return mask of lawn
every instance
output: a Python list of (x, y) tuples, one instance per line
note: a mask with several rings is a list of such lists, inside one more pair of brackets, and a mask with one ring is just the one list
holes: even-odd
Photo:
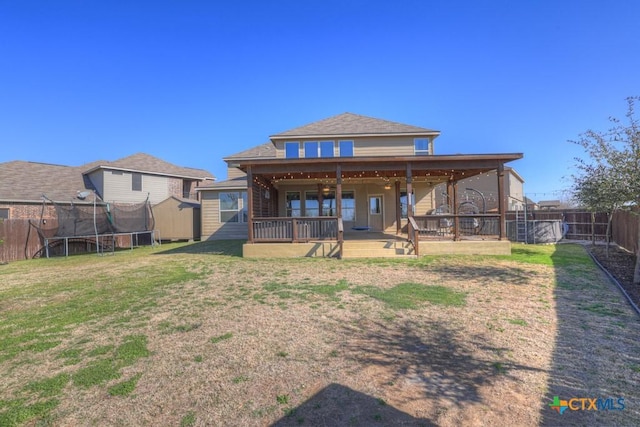
[[(164, 245), (102, 256), (91, 255), (25, 261), (0, 266), (0, 425), (236, 425), (240, 426), (331, 425), (640, 425), (640, 362), (640, 321), (579, 245), (514, 246), (512, 257), (430, 257), (413, 260), (349, 260), (317, 259), (255, 260), (239, 258), (240, 241)], [(561, 415), (549, 407), (555, 395), (562, 399), (580, 398), (623, 399), (624, 407), (569, 411)]]

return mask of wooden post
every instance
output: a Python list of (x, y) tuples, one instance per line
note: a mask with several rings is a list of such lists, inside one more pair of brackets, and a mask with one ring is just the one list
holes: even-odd
[(336, 213), (338, 218), (342, 218), (342, 179), (341, 166), (339, 163), (336, 167), (336, 208), (337, 212)]
[(458, 206), (457, 202), (458, 198), (458, 181), (453, 181), (451, 186), (452, 192), (452, 198), (450, 201), (452, 207), (452, 211), (454, 215), (454, 241), (460, 241), (460, 219), (458, 216)]
[(247, 198), (248, 230), (248, 239), (249, 243), (254, 243), (253, 222), (253, 176), (251, 166), (248, 166), (246, 171), (247, 177)]
[(396, 233), (397, 235), (401, 234), (402, 228), (401, 220), (402, 222), (401, 213), (400, 188), (400, 181), (396, 181), (395, 183), (395, 187), (396, 209), (396, 217), (397, 229)]
[(499, 163), (497, 171), (498, 187), (498, 210), (500, 217), (500, 230), (499, 239), (502, 240), (506, 239), (506, 224), (505, 201), (505, 187), (504, 182), (505, 178), (504, 169), (504, 163)]
[(412, 170), (411, 163), (407, 163), (406, 168), (406, 182), (407, 190), (406, 188), (407, 196), (407, 214), (408, 218), (413, 217), (413, 210), (412, 195), (413, 191), (412, 186)]
[(318, 216), (323, 216), (322, 213), (322, 207), (324, 198), (323, 191), (323, 184), (319, 183), (318, 183), (317, 187), (318, 199), (319, 211)]

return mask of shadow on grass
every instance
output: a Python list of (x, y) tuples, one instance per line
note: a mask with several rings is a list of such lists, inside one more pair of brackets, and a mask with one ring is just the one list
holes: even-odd
[(426, 267), (428, 271), (440, 274), (449, 280), (470, 281), (476, 281), (480, 278), (486, 281), (498, 281), (518, 285), (525, 285), (531, 282), (531, 272), (527, 270), (513, 266), (502, 266), (474, 265), (467, 263), (459, 265), (437, 265), (432, 264)]
[(286, 416), (274, 423), (271, 427), (280, 427), (304, 425), (311, 426), (370, 426), (374, 425), (395, 426), (436, 426), (432, 422), (415, 418), (410, 415), (395, 408), (384, 401), (342, 385), (333, 383), (324, 388), (302, 404), (289, 412)]
[[(640, 425), (640, 414), (635, 403), (640, 401), (640, 389), (636, 386), (640, 375), (640, 346), (637, 341), (640, 325), (638, 318), (612, 283), (608, 282), (585, 252), (583, 247), (576, 245), (558, 245), (552, 256), (556, 277), (555, 291), (557, 328), (547, 389), (540, 411), (541, 426), (626, 425)], [(562, 413), (550, 406), (556, 396), (567, 403), (573, 398), (604, 399), (614, 398), (608, 408), (583, 410), (581, 402), (574, 401), (571, 408), (564, 409)], [(622, 410), (618, 398), (623, 398), (626, 405)]]
[(377, 387), (387, 388), (386, 395), (392, 394), (395, 401), (424, 408), (417, 418), (390, 405), (383, 400), (338, 384), (329, 385), (273, 425), (276, 426), (313, 425), (352, 426), (387, 425), (410, 426), (434, 426), (439, 424), (438, 417), (446, 412), (446, 408), (453, 405), (462, 407), (482, 403), (481, 387), (508, 379), (514, 380), (516, 371), (539, 371), (539, 369), (515, 363), (508, 359), (509, 348), (499, 348), (488, 345), (485, 336), (461, 336), (453, 325), (441, 321), (425, 322), (404, 321), (398, 324), (367, 322), (356, 325), (345, 325), (343, 335), (350, 337), (340, 348), (345, 357), (372, 371)]
[(213, 241), (205, 241), (186, 244), (166, 250), (160, 250), (154, 253), (154, 255), (187, 254), (199, 254), (222, 255), (237, 257), (242, 257), (242, 247), (244, 243), (244, 240), (215, 240)]
[(479, 389), (483, 386), (505, 378), (514, 379), (513, 371), (539, 371), (539, 369), (514, 363), (508, 360), (510, 349), (489, 346), (485, 336), (460, 336), (454, 325), (438, 321), (423, 323), (406, 321), (396, 328), (387, 323), (375, 323), (364, 325), (360, 330), (348, 331), (349, 336), (361, 338), (351, 340), (345, 345), (347, 353), (356, 361), (367, 366), (379, 366), (386, 374), (389, 382), (410, 385), (418, 389), (423, 396), (435, 401), (445, 399), (457, 405), (482, 402)]

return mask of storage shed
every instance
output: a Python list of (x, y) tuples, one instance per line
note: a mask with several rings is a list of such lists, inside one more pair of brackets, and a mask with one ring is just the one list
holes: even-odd
[(200, 203), (194, 200), (182, 199), (172, 196), (152, 207), (155, 223), (155, 228), (161, 240), (199, 240), (201, 235), (200, 219), (201, 215)]

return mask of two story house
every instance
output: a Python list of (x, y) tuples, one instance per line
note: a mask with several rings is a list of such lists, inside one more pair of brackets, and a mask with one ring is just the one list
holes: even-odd
[[(229, 171), (227, 180), (200, 187), (202, 207), (202, 239), (247, 239), (244, 249), (244, 256), (342, 256), (345, 241), (401, 236), (414, 245), (407, 252), (417, 254), (417, 239), (437, 236), (441, 240), (462, 241), (464, 236), (460, 215), (453, 209), (444, 217), (433, 218), (429, 215), (437, 205), (435, 186), (444, 183), (452, 200), (456, 200), (457, 183), (461, 180), (496, 170), (496, 188), (504, 200), (504, 164), (522, 157), (521, 153), (456, 155), (434, 155), (434, 142), (440, 131), (349, 113), (345, 113), (271, 136), (269, 142), (225, 158)], [(494, 242), (504, 242), (493, 246), (503, 254), (508, 247), (504, 227), (505, 204), (501, 203), (493, 217), (490, 233), (484, 232), (479, 236), (495, 236)], [(433, 224), (448, 220), (451, 226), (441, 227)], [(483, 228), (491, 218), (482, 218)]]

